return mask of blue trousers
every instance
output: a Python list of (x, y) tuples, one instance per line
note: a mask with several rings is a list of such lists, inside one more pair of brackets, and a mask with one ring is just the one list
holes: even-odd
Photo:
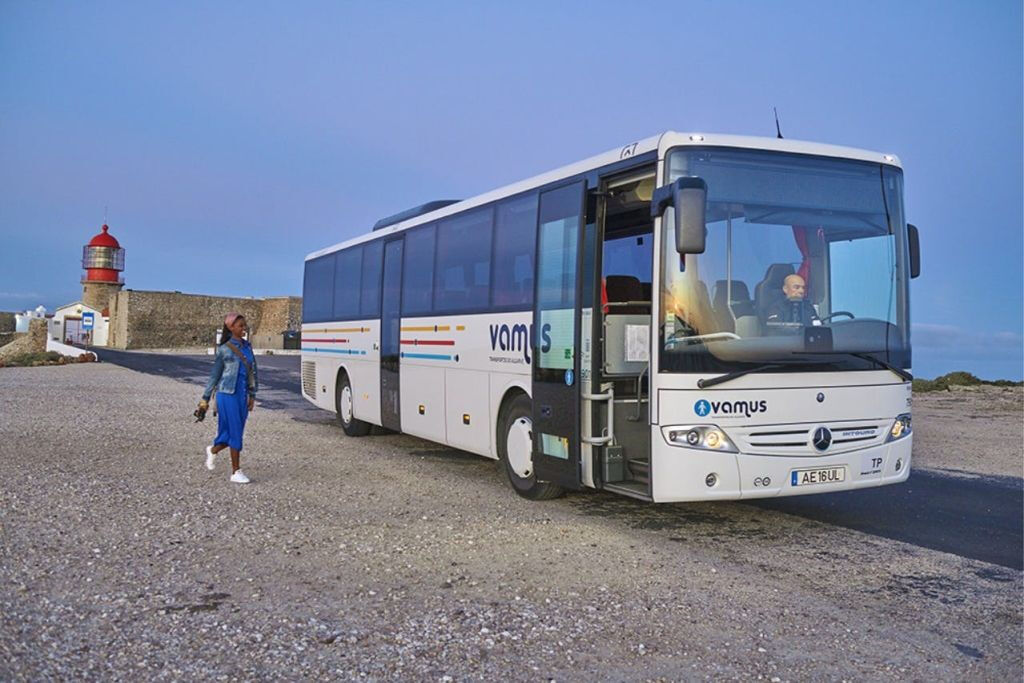
[(242, 451), (243, 435), (248, 412), (246, 387), (243, 383), (242, 387), (236, 387), (236, 391), (231, 394), (220, 392), (216, 393), (216, 401), (218, 413), (218, 432), (214, 440), (214, 445), (221, 444), (227, 444), (230, 448)]

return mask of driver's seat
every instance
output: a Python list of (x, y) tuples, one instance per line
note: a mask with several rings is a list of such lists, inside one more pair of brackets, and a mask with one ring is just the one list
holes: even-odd
[(763, 279), (755, 286), (755, 303), (756, 313), (760, 321), (764, 324), (771, 306), (785, 296), (782, 288), (786, 277), (796, 273), (791, 263), (776, 263), (769, 266)]

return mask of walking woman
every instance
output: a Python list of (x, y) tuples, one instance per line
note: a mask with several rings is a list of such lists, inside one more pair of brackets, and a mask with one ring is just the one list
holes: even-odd
[(247, 328), (246, 318), (237, 313), (229, 313), (225, 318), (220, 343), (216, 349), (214, 366), (199, 405), (199, 410), (205, 413), (212, 393), (216, 387), (216, 403), (218, 418), (218, 431), (212, 446), (206, 447), (206, 466), (210, 471), (215, 468), (216, 455), (226, 448), (230, 449), (232, 472), (230, 482), (245, 484), (250, 481), (240, 468), (240, 456), (243, 446), (243, 434), (248, 413), (253, 410), (256, 392), (258, 388), (256, 363), (250, 343), (243, 338)]

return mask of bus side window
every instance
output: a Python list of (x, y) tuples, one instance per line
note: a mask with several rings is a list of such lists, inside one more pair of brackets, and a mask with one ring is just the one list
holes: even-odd
[(405, 239), (402, 296), (402, 316), (419, 315), (429, 315), (432, 311), (432, 301), (434, 274), (435, 225), (429, 225), (407, 231)]
[(537, 194), (527, 196), (500, 203), (497, 208), (494, 235), (493, 296), (492, 304), (497, 307), (529, 307), (533, 301), (533, 278), (537, 212)]
[(442, 221), (437, 231), (437, 270), (435, 281), (434, 307), (438, 312), (477, 309), (487, 307), (489, 290), (492, 223), (493, 209), (489, 206), (484, 209), (458, 215)]
[(379, 240), (363, 246), (362, 275), (360, 293), (360, 318), (377, 318), (380, 313), (380, 295), (383, 243)]
[(319, 322), (329, 320), (332, 314), (333, 308), (334, 279), (336, 254), (331, 254), (306, 262), (304, 275), (303, 296), (303, 322)]
[(337, 320), (357, 318), (359, 312), (359, 289), (361, 277), (362, 247), (355, 247), (338, 252), (336, 268), (335, 267), (333, 318)]

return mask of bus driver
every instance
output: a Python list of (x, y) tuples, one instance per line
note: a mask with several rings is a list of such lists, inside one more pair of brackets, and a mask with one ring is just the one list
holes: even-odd
[(768, 325), (791, 325), (798, 324), (804, 326), (821, 325), (821, 322), (813, 305), (806, 298), (806, 285), (803, 277), (798, 274), (789, 274), (784, 280), (782, 288), (785, 298), (779, 300), (769, 308), (766, 321)]

